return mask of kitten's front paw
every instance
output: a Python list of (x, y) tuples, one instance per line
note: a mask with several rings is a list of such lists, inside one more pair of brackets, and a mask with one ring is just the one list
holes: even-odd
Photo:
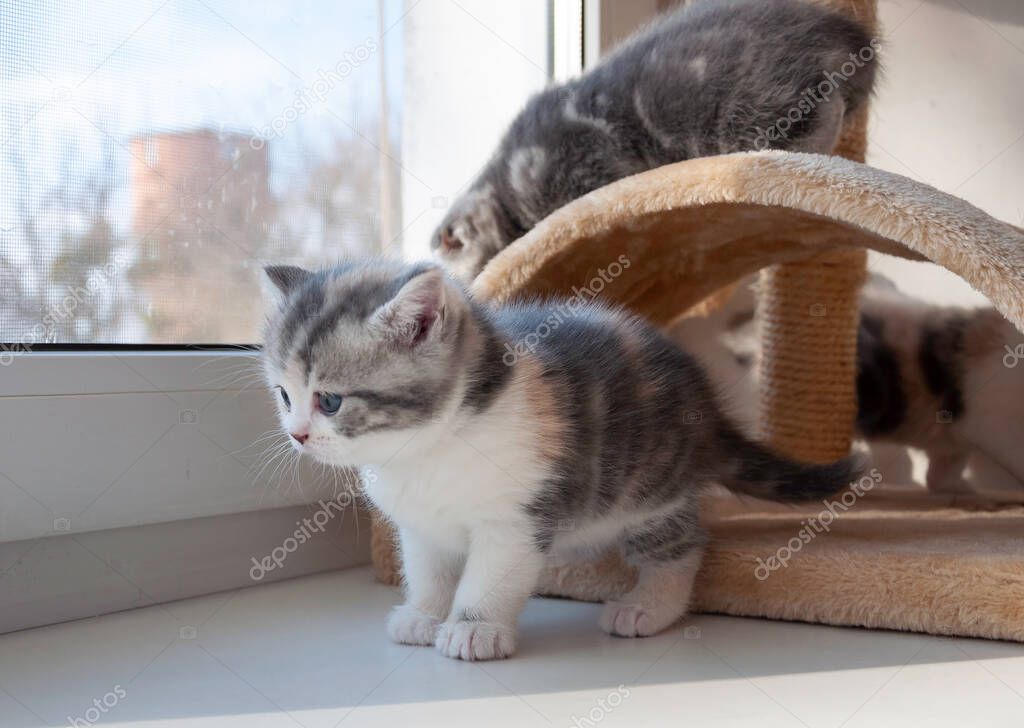
[(404, 604), (394, 608), (389, 617), (387, 625), (388, 635), (394, 642), (411, 645), (429, 645), (434, 644), (440, 620), (423, 612), (410, 604)]
[(445, 622), (439, 628), (435, 645), (440, 652), (450, 658), (466, 660), (480, 660), (503, 659), (513, 654), (515, 647), (515, 634), (514, 629), (501, 625), (479, 621), (461, 620), (454, 622)]
[(653, 609), (642, 603), (629, 603), (612, 601), (605, 604), (600, 619), (600, 626), (606, 632), (613, 635), (625, 637), (641, 637), (650, 636), (662, 631), (680, 618), (683, 613), (678, 613), (673, 610)]

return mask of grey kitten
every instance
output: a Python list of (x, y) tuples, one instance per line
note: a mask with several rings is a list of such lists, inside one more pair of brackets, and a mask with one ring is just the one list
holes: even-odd
[(641, 571), (637, 588), (606, 607), (600, 624), (609, 633), (629, 637), (656, 634), (684, 616), (706, 538), (698, 522), (698, 496), (715, 482), (742, 493), (779, 501), (814, 499), (833, 493), (856, 475), (849, 459), (822, 466), (792, 462), (745, 438), (722, 413), (707, 379), (694, 360), (641, 320), (591, 303), (555, 317), (551, 303), (490, 308), (472, 300), (460, 285), (435, 266), (369, 260), (315, 272), (289, 267), (269, 267), (270, 308), (263, 351), (268, 385), (278, 390), (279, 419), (299, 451), (331, 465), (364, 467), (366, 495), (398, 526), (407, 599), (390, 617), (389, 633), (398, 643), (433, 644), (447, 656), (473, 660), (505, 657), (514, 651), (516, 622), (546, 562), (617, 546)]
[(795, 0), (716, 0), (697, 3), (666, 16), (631, 38), (593, 69), (576, 79), (534, 95), (509, 128), (495, 153), (465, 194), (456, 200), (430, 242), (447, 266), (463, 280), (471, 280), (493, 256), (559, 207), (615, 180), (663, 165), (697, 157), (766, 149), (829, 153), (836, 141), (844, 117), (863, 103), (873, 87), (878, 43), (863, 26), (841, 15)]

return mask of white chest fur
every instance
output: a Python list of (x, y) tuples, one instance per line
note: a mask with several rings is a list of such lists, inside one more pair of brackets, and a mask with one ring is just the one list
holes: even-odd
[(484, 415), (475, 417), (461, 426), (438, 432), (425, 430), (412, 437), (424, 439), (419, 447), (411, 446), (406, 454), (385, 463), (364, 468), (364, 482), (367, 493), (376, 506), (400, 526), (413, 530), (448, 550), (465, 552), (472, 529), (486, 528), (488, 524), (508, 525), (517, 521), (528, 527), (525, 507), (537, 494), (547, 474), (547, 466), (540, 457), (535, 431), (517, 400), (515, 391), (510, 391)]

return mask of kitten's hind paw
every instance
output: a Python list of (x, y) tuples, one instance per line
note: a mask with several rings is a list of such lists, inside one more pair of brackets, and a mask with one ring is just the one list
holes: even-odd
[(656, 634), (665, 629), (682, 617), (682, 612), (664, 608), (650, 608), (642, 603), (631, 603), (612, 601), (605, 604), (599, 622), (602, 630), (610, 634), (623, 637), (644, 637)]
[(417, 645), (429, 645), (434, 644), (440, 620), (419, 610), (410, 604), (404, 604), (394, 608), (388, 617), (387, 629), (390, 639), (400, 644)]
[(515, 635), (514, 628), (482, 621), (461, 620), (454, 622), (446, 622), (440, 626), (435, 645), (440, 652), (450, 658), (466, 660), (481, 660), (504, 659), (515, 652)]

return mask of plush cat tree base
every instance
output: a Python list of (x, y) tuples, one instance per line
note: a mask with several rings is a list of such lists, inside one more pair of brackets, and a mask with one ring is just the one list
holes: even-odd
[[(696, 159), (655, 169), (603, 187), (561, 208), (493, 259), (474, 283), (474, 296), (500, 302), (531, 296), (570, 295), (579, 290), (598, 291), (602, 300), (619, 303), (657, 324), (667, 324), (715, 292), (762, 268), (818, 256), (823, 265), (842, 266), (834, 253), (866, 248), (943, 265), (982, 292), (1017, 328), (1024, 328), (1024, 233), (956, 198), (921, 183), (837, 157), (768, 152)], [(825, 532), (812, 538), (781, 568), (758, 580), (757, 566), (800, 537), (803, 519), (820, 512), (820, 503), (805, 512), (752, 502), (716, 501), (706, 514), (714, 540), (697, 586), (694, 609), (730, 614), (1024, 641), (1024, 509), (1018, 506), (992, 511), (898, 505), (874, 490)], [(624, 592), (632, 575), (613, 559), (597, 564), (581, 564), (550, 571), (543, 592), (595, 601)], [(832, 310), (816, 300), (806, 307), (819, 332), (850, 332), (857, 320), (848, 309)], [(397, 558), (385, 524), (375, 525), (374, 559), (382, 580), (397, 581)], [(793, 440), (815, 439), (820, 426), (814, 419), (794, 417)], [(809, 384), (811, 394), (831, 381), (815, 367), (821, 381)], [(828, 337), (817, 336), (804, 347), (817, 346)], [(778, 386), (778, 377), (768, 377), (764, 387)], [(786, 315), (800, 317), (799, 304)]]
[[(819, 515), (822, 508), (752, 510), (724, 500), (708, 519), (714, 540), (695, 588), (694, 611), (829, 624), (1024, 641), (1024, 508), (1018, 506), (976, 511), (894, 502), (869, 496), (806, 543), (799, 536), (805, 520)], [(598, 565), (551, 570), (542, 592), (596, 602), (621, 593), (633, 575), (613, 559)], [(768, 560), (788, 556), (786, 567)]]
[[(714, 499), (704, 513), (713, 539), (697, 582), (692, 611), (699, 612), (985, 638), (1024, 641), (1024, 506), (958, 507), (937, 505), (935, 499), (889, 498), (884, 493), (872, 493), (827, 525), (829, 529), (806, 541), (800, 538), (805, 519), (820, 517), (822, 505), (798, 508), (744, 503), (729, 497)], [(601, 560), (548, 569), (538, 593), (587, 601), (602, 601), (620, 596), (631, 587), (636, 575), (614, 555)], [(396, 563), (377, 561), (379, 579), (397, 585)], [(391, 554), (390, 545), (381, 540), (376, 547)], [(787, 558), (785, 567), (769, 560)]]

